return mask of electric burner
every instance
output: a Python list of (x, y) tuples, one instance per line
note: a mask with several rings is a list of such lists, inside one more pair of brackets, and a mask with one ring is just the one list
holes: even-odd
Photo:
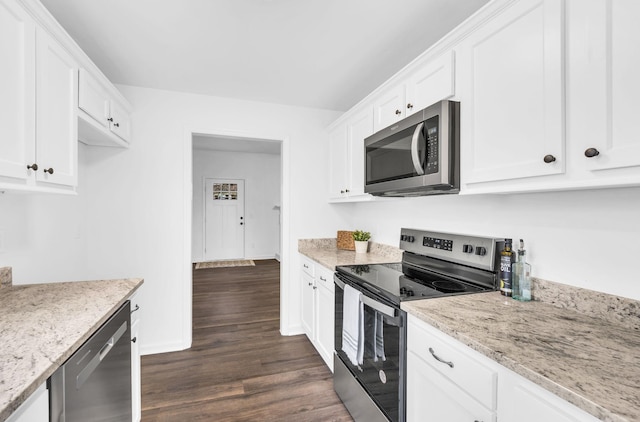
[(460, 283), (455, 281), (445, 280), (437, 280), (432, 283), (432, 286), (438, 290), (443, 292), (452, 293), (462, 292), (467, 289), (464, 285)]

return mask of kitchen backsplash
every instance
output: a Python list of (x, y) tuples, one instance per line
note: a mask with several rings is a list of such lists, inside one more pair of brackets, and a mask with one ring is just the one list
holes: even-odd
[(0, 288), (5, 287), (11, 287), (12, 285), (12, 267), (1, 267), (0, 270)]
[(534, 300), (548, 303), (557, 307), (574, 310), (580, 313), (618, 323), (635, 330), (640, 330), (640, 301), (558, 283), (540, 279), (534, 277), (532, 295)]

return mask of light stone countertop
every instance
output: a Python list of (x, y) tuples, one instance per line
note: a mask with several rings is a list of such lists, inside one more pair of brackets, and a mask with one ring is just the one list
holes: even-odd
[(142, 279), (107, 280), (11, 286), (3, 285), (0, 291), (0, 421), (4, 421), (16, 409), (84, 343), (125, 301), (143, 283)]
[(300, 239), (298, 242), (298, 252), (319, 263), (325, 267), (334, 270), (336, 266), (347, 265), (360, 265), (380, 263), (393, 263), (402, 261), (402, 252), (400, 249), (387, 245), (370, 242), (368, 252), (366, 253), (358, 253), (348, 250), (340, 250), (336, 248), (336, 238), (329, 238), (325, 239)]
[(468, 346), (602, 420), (607, 421), (640, 421), (640, 331), (630, 326), (539, 301), (521, 302), (502, 296), (497, 292), (455, 296), (435, 299), (403, 302), (401, 308)]

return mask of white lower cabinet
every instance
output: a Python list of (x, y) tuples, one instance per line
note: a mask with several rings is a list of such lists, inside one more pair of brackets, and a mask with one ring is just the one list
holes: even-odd
[(561, 422), (595, 422), (600, 420), (587, 413), (508, 369), (504, 368), (500, 376), (499, 388), (498, 413), (501, 421), (534, 422), (546, 421)]
[(498, 372), (495, 364), (471, 349), (466, 350), (443, 334), (409, 314), (408, 332), (407, 369), (407, 420), (416, 422), (425, 420), (455, 422), (471, 422), (475, 421), (496, 422), (496, 405)]
[(49, 422), (49, 402), (48, 391), (46, 387), (46, 383), (42, 383), (38, 388), (17, 410), (10, 415), (6, 422)]
[(304, 331), (329, 368), (333, 371), (334, 327), (334, 294), (333, 271), (301, 255), (301, 266), (302, 300), (301, 318)]
[(598, 419), (559, 397), (517, 374), (413, 316), (408, 315), (407, 377), (407, 422), (439, 421), (450, 422), (537, 422), (543, 421), (564, 422), (594, 422)]

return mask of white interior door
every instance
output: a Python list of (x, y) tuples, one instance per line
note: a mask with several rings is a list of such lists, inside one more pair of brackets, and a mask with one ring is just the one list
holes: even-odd
[(220, 179), (205, 178), (204, 200), (205, 208), (204, 230), (205, 234), (204, 245), (204, 260), (244, 259), (244, 229), (245, 225), (244, 212), (244, 180)]

